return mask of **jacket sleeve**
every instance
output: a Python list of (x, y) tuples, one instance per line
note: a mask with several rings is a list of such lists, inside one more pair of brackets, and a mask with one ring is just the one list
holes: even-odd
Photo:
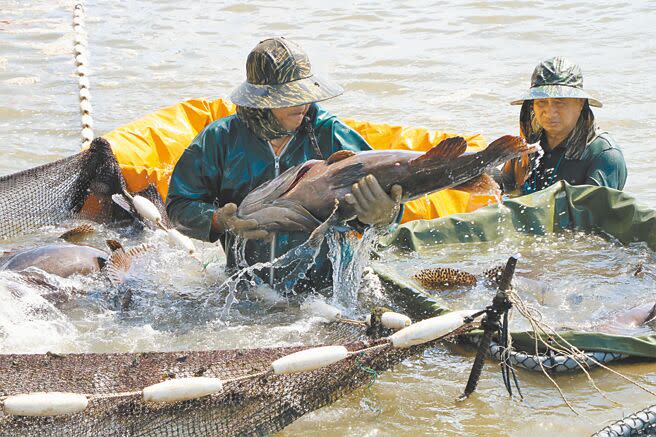
[(200, 133), (182, 154), (175, 167), (170, 182), (166, 205), (167, 214), (175, 227), (188, 236), (205, 241), (216, 241), (219, 235), (214, 235), (211, 228), (212, 218), (214, 210), (214, 203), (219, 193), (222, 170), (219, 164), (218, 153), (219, 144), (214, 133), (209, 126)]
[(612, 148), (603, 151), (592, 160), (587, 170), (585, 184), (610, 187), (618, 190), (622, 190), (625, 184), (627, 176), (627, 170), (625, 161), (622, 152), (616, 148)]

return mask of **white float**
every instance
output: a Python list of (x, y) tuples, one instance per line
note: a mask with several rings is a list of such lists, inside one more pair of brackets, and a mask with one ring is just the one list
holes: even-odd
[(149, 200), (139, 195), (134, 195), (132, 200), (134, 207), (139, 214), (146, 219), (153, 222), (157, 224), (161, 223), (162, 219), (161, 215), (159, 211), (155, 205)]
[(171, 242), (186, 250), (190, 254), (194, 254), (196, 250), (194, 245), (190, 238), (182, 234), (175, 229), (169, 229), (166, 231)]
[(390, 311), (382, 314), (381, 318), (381, 322), (384, 327), (390, 329), (397, 330), (402, 329), (412, 324), (411, 319), (406, 315)]
[(303, 350), (280, 358), (271, 363), (275, 374), (285, 374), (309, 371), (324, 367), (344, 359), (348, 356), (348, 350), (343, 346), (324, 346)]
[(219, 378), (199, 377), (190, 377), (188, 378), (170, 379), (147, 387), (143, 389), (143, 400), (149, 402), (175, 402), (194, 399), (209, 395), (217, 392), (221, 390), (223, 386), (222, 382)]
[(398, 331), (389, 337), (392, 343), (395, 348), (405, 348), (437, 339), (446, 335), (452, 332), (464, 324), (464, 319), (477, 312), (474, 310), (463, 310), (448, 313), (444, 315), (420, 321)]
[(22, 394), (8, 397), (3, 403), (3, 407), (4, 413), (9, 415), (30, 416), (51, 416), (69, 414), (79, 412), (85, 410), (88, 404), (88, 400), (86, 396), (81, 394), (58, 392), (38, 392), (36, 393)]
[(334, 321), (341, 317), (341, 310), (316, 298), (307, 298), (301, 306), (301, 310), (308, 311), (317, 316), (322, 317), (330, 321)]

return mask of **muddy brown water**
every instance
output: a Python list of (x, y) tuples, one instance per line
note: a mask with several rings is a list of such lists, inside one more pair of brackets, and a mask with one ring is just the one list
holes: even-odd
[[(324, 104), (334, 113), (350, 118), (466, 133), (482, 133), (488, 140), (517, 131), (518, 108), (507, 104), (527, 88), (534, 65), (543, 58), (564, 54), (583, 66), (586, 88), (604, 102), (604, 108), (594, 110), (600, 127), (611, 132), (624, 151), (629, 170), (626, 189), (647, 206), (656, 207), (652, 166), (656, 156), (652, 136), (656, 129), (656, 85), (652, 77), (656, 64), (656, 8), (652, 2), (573, 1), (533, 2), (504, 1), (398, 2), (227, 2), (215, 1), (191, 3), (165, 1), (87, 2), (92, 97), (96, 133), (101, 134), (161, 107), (196, 97), (226, 97), (244, 78), (245, 56), (259, 40), (275, 34), (296, 39), (307, 49), (316, 71), (331, 77), (345, 87), (345, 95)], [(361, 390), (292, 424), (282, 435), (414, 436), (419, 435), (587, 435), (614, 419), (654, 403), (654, 397), (605, 372), (593, 371), (597, 384), (621, 405), (614, 405), (593, 390), (582, 375), (563, 376), (556, 379), (581, 416), (573, 414), (542, 375), (519, 372), (526, 401), (509, 400), (505, 394), (496, 363), (486, 366), (477, 394), (465, 402), (455, 402), (465, 383), (473, 355), (470, 349), (444, 347), (409, 360), (381, 376), (373, 388)], [(62, 285), (92, 289), (93, 299), (65, 307), (34, 312), (38, 299), (24, 305), (3, 306), (0, 318), (2, 352), (156, 350), (289, 344), (318, 339), (316, 322), (293, 310), (267, 311), (263, 325), (235, 321), (226, 327), (204, 312), (203, 323), (192, 323), (187, 316), (198, 300), (192, 295), (221, 280), (222, 256), (212, 247), (203, 247), (203, 257), (214, 262), (205, 270), (168, 248), (160, 234), (143, 236), (159, 245), (157, 253), (136, 266), (152, 287), (143, 296), (144, 308), (126, 319), (104, 303), (104, 284), (97, 278), (74, 278)], [(71, 53), (73, 1), (0, 1), (0, 174), (7, 174), (75, 153), (79, 148), (77, 87)], [(407, 257), (389, 251), (382, 261), (406, 272), (436, 263), (478, 270), (519, 250), (531, 275), (551, 284), (553, 292), (540, 298), (549, 322), (583, 326), (612, 312), (653, 298), (654, 280), (631, 278), (629, 272), (639, 258), (653, 266), (653, 255), (639, 247), (623, 248), (599, 239), (577, 235), (436, 248), (433, 253)], [(451, 307), (481, 306), (488, 297), (484, 288), (441, 296)], [(616, 368), (653, 389), (655, 364), (637, 363)], [(32, 236), (4, 243), (2, 248), (39, 242), (43, 237)], [(53, 238), (59, 229), (47, 229), (42, 232)], [(15, 278), (4, 275), (0, 279), (10, 285)], [(162, 265), (180, 265), (174, 272)]]

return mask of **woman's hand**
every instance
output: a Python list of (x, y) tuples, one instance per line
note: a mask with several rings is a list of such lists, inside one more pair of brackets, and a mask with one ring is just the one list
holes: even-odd
[(257, 221), (253, 219), (241, 219), (236, 214), (238, 208), (236, 204), (232, 203), (228, 203), (214, 212), (212, 220), (212, 227), (219, 233), (224, 233), (229, 231), (246, 239), (256, 240), (261, 239), (265, 239), (269, 237), (270, 233), (263, 229), (259, 229), (259, 225)]

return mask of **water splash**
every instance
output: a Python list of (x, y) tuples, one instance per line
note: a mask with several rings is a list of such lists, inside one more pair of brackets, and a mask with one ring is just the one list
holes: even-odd
[[(240, 286), (244, 284), (248, 288), (261, 287), (264, 281), (257, 275), (258, 271), (272, 268), (276, 269), (276, 273), (280, 273), (283, 268), (288, 270), (275, 280), (274, 288), (284, 292), (295, 294), (294, 288), (298, 281), (306, 278), (306, 272), (314, 265), (322, 245), (309, 240), (271, 261), (257, 263), (250, 266), (241, 267), (245, 260), (243, 256), (246, 240), (239, 240), (234, 254), (240, 254), (236, 264), (241, 268), (220, 285), (218, 290), (211, 293), (215, 296), (222, 296), (226, 292), (225, 302), (221, 311), (221, 319), (225, 321), (232, 306), (239, 302), (237, 295)], [(207, 301), (212, 299), (212, 295)]]
[(333, 231), (328, 236), (329, 258), (333, 266), (333, 298), (332, 303), (343, 308), (354, 308), (357, 302), (363, 272), (368, 263), (372, 249), (380, 235), (380, 231), (374, 227), (366, 229), (360, 240), (354, 231), (344, 232)]

